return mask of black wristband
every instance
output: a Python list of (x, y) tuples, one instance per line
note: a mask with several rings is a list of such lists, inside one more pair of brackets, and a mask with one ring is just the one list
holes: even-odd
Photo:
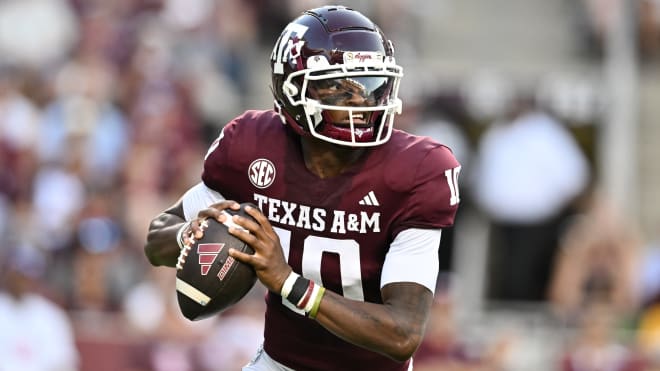
[(300, 301), (305, 294), (311, 281), (301, 276), (296, 279), (296, 281), (286, 299), (295, 305)]

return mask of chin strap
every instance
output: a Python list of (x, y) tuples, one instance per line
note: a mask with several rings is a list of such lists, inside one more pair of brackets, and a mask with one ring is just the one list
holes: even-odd
[(277, 100), (274, 100), (274, 110), (278, 115), (279, 116), (282, 123), (284, 126), (286, 123), (286, 119), (282, 111), (282, 107)]

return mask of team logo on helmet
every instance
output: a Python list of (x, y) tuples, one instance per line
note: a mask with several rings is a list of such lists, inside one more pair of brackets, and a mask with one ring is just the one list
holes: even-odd
[(291, 23), (285, 29), (276, 43), (271, 55), (271, 60), (273, 63), (273, 72), (276, 74), (284, 74), (284, 63), (290, 61), (294, 64), (296, 64), (296, 59), (300, 54), (300, 53), (305, 42), (301, 39), (308, 29), (308, 27), (301, 24)]
[(269, 187), (274, 181), (276, 173), (275, 166), (270, 160), (261, 158), (253, 161), (249, 166), (248, 175), (251, 182), (256, 188), (263, 189)]

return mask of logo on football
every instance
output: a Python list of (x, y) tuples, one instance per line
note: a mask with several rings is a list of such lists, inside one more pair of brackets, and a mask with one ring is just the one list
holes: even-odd
[(197, 246), (198, 259), (201, 270), (200, 273), (204, 276), (206, 276), (211, 267), (212, 263), (213, 263), (224, 246), (224, 243), (204, 243)]

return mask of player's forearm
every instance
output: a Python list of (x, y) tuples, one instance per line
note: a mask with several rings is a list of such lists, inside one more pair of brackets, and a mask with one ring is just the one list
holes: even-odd
[(370, 350), (383, 354), (393, 359), (403, 362), (411, 357), (422, 341), (432, 302), (432, 293), (419, 285), (405, 284), (397, 284), (399, 292), (404, 286), (408, 292), (405, 297), (399, 297), (390, 303), (378, 304), (350, 300), (330, 291), (326, 291), (317, 315), (316, 320), (327, 329), (339, 337), (347, 341)]
[(152, 265), (157, 266), (163, 265), (173, 267), (176, 265), (177, 260), (180, 250), (176, 240), (176, 236), (179, 229), (184, 223), (183, 219), (175, 215), (167, 213), (163, 213), (152, 220), (150, 224), (146, 243), (144, 247), (145, 254)]

